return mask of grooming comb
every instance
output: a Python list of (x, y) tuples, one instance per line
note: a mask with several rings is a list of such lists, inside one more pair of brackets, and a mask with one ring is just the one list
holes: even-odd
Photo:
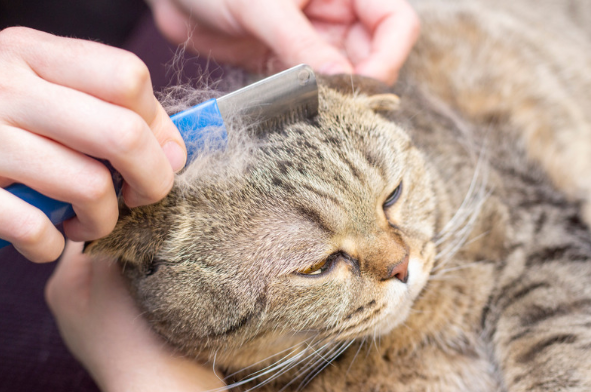
[[(170, 117), (179, 130), (187, 146), (187, 164), (189, 164), (203, 146), (208, 135), (207, 128), (215, 127), (218, 131), (216, 135), (222, 148), (227, 139), (226, 124), (234, 117), (242, 124), (252, 124), (258, 129), (267, 129), (315, 116), (318, 111), (318, 92), (315, 74), (309, 66), (302, 64), (262, 80), (219, 98), (208, 100)], [(75, 216), (74, 211), (71, 204), (49, 198), (22, 184), (14, 184), (5, 189), (30, 204), (38, 208), (56, 225)], [(122, 184), (121, 176), (111, 168), (108, 162), (104, 162), (112, 172), (116, 192), (119, 196)], [(6, 241), (0, 239), (0, 248), (10, 244)]]

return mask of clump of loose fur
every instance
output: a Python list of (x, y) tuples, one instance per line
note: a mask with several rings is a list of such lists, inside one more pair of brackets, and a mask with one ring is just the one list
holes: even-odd
[[(322, 78), (319, 116), (260, 134), (250, 133), (246, 124), (231, 129), (225, 150), (206, 145), (195, 160), (177, 179), (175, 187), (166, 200), (151, 206), (123, 211), (114, 233), (88, 246), (89, 253), (114, 255), (122, 264), (132, 292), (155, 331), (184, 354), (214, 365), (234, 389), (341, 391), (586, 391), (591, 389), (591, 283), (591, 238), (579, 205), (589, 200), (591, 164), (591, 78), (588, 73), (591, 55), (584, 37), (589, 32), (567, 24), (568, 13), (545, 25), (547, 10), (565, 10), (547, 0), (540, 6), (528, 0), (530, 15), (509, 2), (416, 0), (425, 30), (394, 90), (366, 78), (343, 76)], [(188, 104), (201, 93), (181, 90)], [(165, 102), (169, 107), (180, 107), (169, 95)]]

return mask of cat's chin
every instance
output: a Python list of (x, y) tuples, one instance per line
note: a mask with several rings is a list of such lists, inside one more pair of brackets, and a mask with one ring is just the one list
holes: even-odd
[(377, 322), (373, 330), (376, 336), (389, 334), (393, 329), (402, 324), (408, 317), (411, 311), (414, 302), (427, 282), (429, 275), (424, 268), (424, 262), (419, 258), (411, 257), (408, 268), (409, 278), (406, 284), (396, 280), (389, 281), (384, 298), (386, 305), (384, 312), (384, 316)]

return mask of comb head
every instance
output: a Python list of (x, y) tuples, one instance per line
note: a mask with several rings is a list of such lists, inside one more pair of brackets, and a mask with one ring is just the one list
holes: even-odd
[(217, 99), (219, 110), (225, 123), (229, 123), (234, 116), (249, 124), (254, 124), (257, 129), (266, 129), (273, 128), (315, 116), (318, 112), (318, 90), (316, 77), (310, 66), (302, 64), (255, 83)]

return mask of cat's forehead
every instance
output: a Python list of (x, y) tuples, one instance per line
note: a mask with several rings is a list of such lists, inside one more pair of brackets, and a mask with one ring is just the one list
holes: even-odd
[[(369, 106), (367, 96), (345, 96), (333, 90), (321, 89), (319, 114), (313, 121), (297, 123), (286, 127), (280, 132), (271, 132), (266, 138), (257, 157), (258, 163), (271, 162), (276, 172), (283, 174), (294, 168), (302, 172), (307, 169), (316, 174), (315, 168), (322, 172), (329, 168), (335, 171), (353, 171), (357, 169), (348, 163), (357, 162), (369, 168), (382, 171), (383, 176), (394, 175), (405, 165), (405, 152), (412, 147), (409, 135), (393, 123), (376, 114)], [(360, 177), (362, 173), (356, 172), (355, 176)], [(341, 182), (342, 178), (338, 178), (337, 182)]]
[[(247, 253), (251, 259), (273, 259), (274, 266), (282, 266), (278, 259), (285, 259), (286, 264), (308, 263), (336, 251), (333, 239), (356, 230), (362, 233), (364, 229), (375, 226), (376, 213), (387, 196), (396, 188), (408, 167), (407, 157), (411, 144), (407, 135), (393, 124), (384, 120), (363, 104), (363, 100), (343, 96), (331, 90), (323, 90), (321, 97), (321, 107), (318, 117), (310, 121), (299, 122), (264, 136), (242, 170), (230, 176), (199, 184), (192, 188), (197, 196), (195, 205), (188, 209), (191, 213), (179, 219), (190, 222), (190, 230), (199, 231), (209, 249), (218, 249), (226, 254), (239, 249), (238, 259)], [(182, 233), (183, 248), (201, 246), (193, 242), (192, 237)], [(199, 248), (193, 254), (213, 256), (211, 252)], [(224, 233), (216, 231), (218, 226)]]
[[(321, 113), (316, 121), (296, 124), (268, 137), (257, 152), (253, 161), (237, 188), (233, 203), (240, 200), (237, 210), (248, 211), (246, 219), (240, 219), (246, 228), (242, 234), (264, 254), (265, 243), (269, 243), (269, 253), (274, 252), (274, 257), (280, 256), (281, 251), (294, 263), (307, 263), (312, 259), (317, 259), (336, 251), (333, 239), (356, 230), (361, 232), (368, 227), (375, 227), (376, 210), (380, 208), (384, 198), (394, 190), (407, 168), (407, 154), (411, 146), (409, 138), (393, 124), (385, 122), (371, 111), (352, 102), (345, 101), (340, 109), (335, 111), (334, 102), (329, 113)], [(241, 203), (247, 199), (248, 206)], [(277, 248), (278, 242), (284, 246)]]

